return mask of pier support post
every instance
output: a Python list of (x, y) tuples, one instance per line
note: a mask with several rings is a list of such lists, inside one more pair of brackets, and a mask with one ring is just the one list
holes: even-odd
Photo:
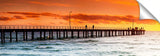
[(110, 38), (111, 35), (110, 30), (108, 32), (110, 33), (108, 34)]
[(44, 31), (44, 38), (43, 38), (45, 41), (46, 37), (46, 31)]
[(4, 33), (2, 29), (1, 36), (1, 42), (2, 44), (5, 43), (4, 40)]
[(66, 38), (68, 38), (68, 31), (66, 31)]
[(98, 31), (98, 37), (102, 37), (100, 35), (100, 31)]
[(135, 31), (135, 35), (139, 35), (137, 34), (138, 32), (136, 29)]
[(128, 35), (130, 35), (130, 30), (128, 30)]
[(114, 31), (112, 29), (112, 36), (114, 36)]
[(4, 30), (3, 37), (4, 40), (3, 40), (5, 44), (6, 39), (5, 41), (6, 36), (5, 38), (5, 32)]
[(59, 31), (59, 39), (61, 39), (61, 31)]
[(10, 42), (12, 42), (12, 32), (10, 30)]
[(123, 29), (122, 33), (123, 31), (123, 36), (125, 36), (125, 31)]
[(73, 35), (74, 34), (72, 30), (71, 32), (71, 38), (74, 38)]
[(46, 38), (50, 40), (51, 38), (51, 31), (49, 29), (49, 38)]
[(76, 32), (78, 32), (77, 35), (78, 33), (78, 38), (80, 38), (79, 33), (79, 31)]
[(28, 39), (28, 32), (26, 30), (26, 42)]
[(51, 32), (52, 32), (51, 35), (52, 35), (52, 39), (54, 39), (53, 33), (53, 29)]
[(83, 37), (84, 39), (84, 34), (85, 32), (83, 30)]
[(115, 30), (115, 36), (117, 36), (117, 30)]
[(87, 29), (85, 35), (86, 37), (84, 38), (88, 38), (88, 33)]
[(16, 30), (16, 42), (18, 42), (18, 32)]
[[(25, 37), (25, 32), (23, 30), (23, 40), (24, 42), (26, 38)], [(17, 37), (16, 36), (16, 38), (17, 38)]]
[(96, 37), (98, 37), (97, 32), (96, 30)]
[(1, 30), (1, 43), (3, 43), (3, 32)]
[(57, 39), (59, 39), (58, 32), (57, 30), (56, 33), (57, 37), (56, 35)]
[(34, 31), (32, 31), (32, 40), (34, 40)]
[(103, 37), (103, 32), (101, 30), (101, 37)]
[(42, 40), (42, 31), (40, 31), (40, 40)]
[(131, 33), (131, 35), (135, 35), (135, 30), (132, 30)]
[(91, 36), (93, 39), (93, 31), (91, 31)]
[(63, 38), (67, 38), (65, 36), (65, 31), (63, 31)]

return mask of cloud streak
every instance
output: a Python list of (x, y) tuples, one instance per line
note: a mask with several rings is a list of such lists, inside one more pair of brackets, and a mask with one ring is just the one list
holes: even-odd
[[(117, 16), (103, 15), (92, 15), (80, 14), (76, 14), (78, 15), (73, 15), (70, 17), (76, 20), (83, 21), (87, 21), (91, 23), (108, 23), (113, 21), (117, 22), (120, 21), (131, 22), (133, 18), (134, 19), (136, 20), (136, 17), (130, 16)], [(67, 20), (68, 16), (66, 16), (62, 17), (66, 20)]]
[(7, 21), (11, 19), (10, 17), (0, 16), (0, 21)]
[(11, 14), (16, 14), (25, 15), (27, 17), (35, 17), (46, 16), (50, 16), (52, 17), (55, 16), (53, 17), (57, 16), (57, 17), (61, 15), (50, 13), (40, 13), (28, 12), (5, 12)]
[(2, 16), (0, 16), (0, 21), (7, 21), (20, 19), (24, 19), (26, 18), (22, 16), (18, 16), (16, 15), (12, 17)]
[[(130, 23), (133, 22), (133, 19), (135, 23), (140, 24), (149, 24), (152, 23), (152, 24), (156, 23), (150, 20), (139, 20), (139, 18), (137, 17), (135, 17), (131, 15), (123, 16), (118, 16), (104, 15), (93, 15), (79, 14), (75, 14), (77, 15), (72, 15), (71, 17), (73, 22), (76, 22), (79, 23), (77, 22), (81, 23), (85, 22), (99, 24), (99, 23), (110, 24), (118, 24), (124, 22), (128, 23), (126, 22)], [(63, 19), (68, 20), (68, 17), (70, 16), (63, 16)]]
[[(133, 19), (135, 23), (140, 24), (150, 24), (150, 23), (154, 24), (154, 21), (148, 20), (139, 20), (138, 17), (135, 17), (131, 15), (122, 16), (118, 16), (114, 15), (116, 16), (110, 15), (94, 15), (80, 14), (73, 14), (72, 16), (71, 14), (71, 19), (73, 23), (79, 23), (77, 24), (86, 23), (90, 23), (97, 24), (101, 23), (106, 24), (115, 24), (124, 23), (124, 22), (129, 23), (133, 22)], [(16, 16), (18, 15), (22, 15), (26, 16), (26, 18), (39, 18), (44, 19), (42, 18), (40, 16), (56, 17), (58, 17), (58, 19), (62, 19), (68, 21), (68, 17), (70, 16), (66, 15), (61, 15), (50, 13), (40, 13), (26, 12), (6, 12), (10, 14), (14, 14), (17, 15), (12, 18), (13, 20), (13, 18), (20, 19), (26, 19), (24, 17), (20, 16)], [(1, 17), (1, 20), (9, 20), (9, 18), (5, 17)], [(45, 19), (49, 19), (50, 18), (45, 18)], [(55, 19), (57, 18), (53, 18), (51, 19)]]
[(57, 3), (47, 3), (35, 1), (29, 1), (29, 3), (41, 5), (48, 6), (60, 6), (65, 7), (69, 7), (71, 6), (67, 4)]

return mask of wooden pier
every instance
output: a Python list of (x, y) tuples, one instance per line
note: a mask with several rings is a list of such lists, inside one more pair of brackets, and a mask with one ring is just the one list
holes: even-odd
[[(77, 27), (63, 26), (31, 26), (15, 25), (0, 25), (0, 33), (1, 33), (0, 35), (1, 43), (5, 43), (8, 38), (9, 42), (13, 42), (13, 32), (15, 36), (15, 42), (22, 41), (26, 41), (41, 40), (46, 40), (61, 39), (66, 39), (81, 38), (91, 38), (106, 37), (122, 36), (138, 35), (142, 35), (145, 34), (145, 30), (141, 28), (139, 30), (136, 26), (136, 28), (116, 28), (100, 27), (90, 27), (84, 26), (86, 27), (81, 27), (75, 26)], [(23, 33), (23, 37), (21, 38), (24, 40), (19, 39), (19, 35), (18, 37), (19, 32)], [(35, 37), (35, 32), (39, 32), (40, 37), (36, 38)], [(10, 35), (7, 39), (6, 37), (6, 32), (9, 36)], [(29, 39), (29, 31), (31, 36)], [(47, 37), (46, 32), (48, 32), (48, 36)], [(56, 35), (56, 37), (53, 36)]]

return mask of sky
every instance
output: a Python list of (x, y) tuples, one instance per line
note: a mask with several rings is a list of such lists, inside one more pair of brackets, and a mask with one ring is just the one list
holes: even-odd
[(143, 20), (139, 20), (139, 6), (136, 0), (0, 0), (0, 25), (39, 25), (58, 26), (68, 26), (69, 24), (69, 12), (72, 11), (71, 16), (71, 25), (74, 26), (83, 26), (87, 25), (90, 26), (95, 25), (95, 27), (120, 27), (118, 28), (132, 27), (134, 21), (134, 27), (143, 27), (148, 31), (160, 31), (160, 24), (155, 20), (149, 20), (151, 19)]

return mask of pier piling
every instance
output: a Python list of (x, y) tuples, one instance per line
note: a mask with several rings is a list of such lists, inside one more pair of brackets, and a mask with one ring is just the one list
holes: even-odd
[(68, 31), (66, 31), (66, 38), (68, 38)]
[(40, 40), (42, 40), (42, 31), (40, 31)]
[(44, 33), (43, 37), (44, 35), (43, 40), (47, 39), (46, 38), (46, 31), (44, 31)]
[(28, 41), (28, 32), (26, 30), (26, 41)]
[(73, 34), (74, 34), (72, 30), (71, 32), (71, 38), (74, 38)]
[(10, 42), (12, 42), (12, 32), (10, 32)]
[(80, 38), (79, 33), (79, 31), (77, 31), (78, 38)]
[(16, 42), (18, 42), (18, 32), (16, 30)]
[(32, 40), (34, 40), (34, 31), (32, 31)]

